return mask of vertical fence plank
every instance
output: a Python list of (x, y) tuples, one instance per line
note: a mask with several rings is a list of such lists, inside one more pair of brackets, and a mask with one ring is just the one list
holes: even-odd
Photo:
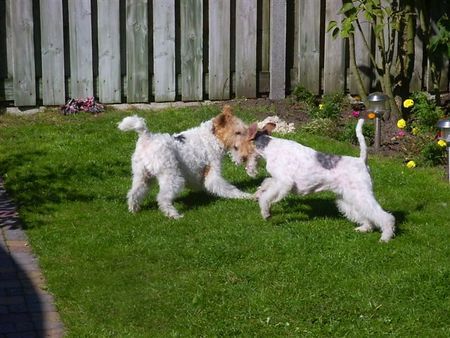
[(121, 83), (120, 50), (120, 35), (119, 0), (97, 0), (98, 30), (98, 57), (99, 63), (98, 86), (98, 93), (100, 102), (105, 103), (116, 103), (121, 102)]
[[(444, 92), (449, 90), (449, 71), (450, 67), (449, 56), (441, 55), (443, 56), (438, 56), (440, 65), (439, 69), (435, 70), (438, 72), (439, 81), (438, 85), (439, 91)], [(430, 26), (434, 27), (436, 28), (439, 18), (445, 13), (449, 13), (450, 8), (448, 2), (444, 1), (442, 2), (436, 2), (435, 6), (431, 7), (430, 5)], [(428, 60), (427, 89), (430, 92), (434, 92), (434, 88), (433, 80), (431, 74), (431, 65), (430, 60)]]
[[(323, 89), (324, 93), (333, 93), (345, 90), (345, 56), (344, 39), (340, 38), (333, 39), (330, 32), (325, 34), (324, 61)], [(330, 0), (326, 0), (325, 19), (326, 24), (332, 20), (340, 22), (341, 17), (338, 13), (342, 5), (342, 1)]]
[(202, 100), (203, 96), (203, 37), (203, 0), (183, 0), (180, 5), (181, 39), (181, 63), (182, 85), (181, 91), (182, 93), (182, 99), (187, 101)]
[(94, 95), (93, 80), (93, 66), (92, 35), (91, 12), (91, 0), (68, 1), (69, 19), (70, 55), (70, 78), (71, 96), (75, 98), (82, 98)]
[(147, 102), (149, 99), (149, 75), (148, 52), (148, 4), (147, 0), (126, 0), (126, 43), (127, 61), (127, 102)]
[(262, 54), (261, 57), (261, 68), (262, 72), (269, 72), (270, 64), (270, 0), (262, 0), (262, 9), (261, 7), (262, 16), (261, 21), (262, 19), (261, 49)]
[(257, 0), (236, 0), (236, 91), (236, 96), (241, 97), (253, 98), (257, 96), (256, 62), (257, 23)]
[[(414, 56), (414, 66), (412, 74), (410, 81), (410, 86), (409, 88), (410, 92), (422, 90), (424, 82), (424, 77), (423, 79), (424, 71), (423, 67), (424, 57), (423, 39), (416, 34), (414, 41), (414, 49), (415, 47)], [(420, 29), (419, 24), (417, 24), (416, 33), (420, 33)]]
[(231, 10), (229, 1), (211, 0), (209, 4), (209, 100), (225, 100), (230, 98), (230, 82), (231, 78), (230, 74), (230, 18)]
[(174, 101), (176, 96), (176, 81), (175, 58), (175, 0), (169, 0), (163, 1), (157, 0), (153, 0), (153, 23), (154, 27), (153, 31), (154, 69), (155, 101), (159, 102), (170, 101)]
[(15, 0), (10, 3), (11, 17), (13, 57), (13, 77), (14, 101), (16, 106), (31, 106), (36, 104), (36, 89), (35, 66), (34, 46), (33, 35), (34, 30), (32, 0)]
[[(366, 92), (370, 91), (371, 83), (371, 79), (373, 76), (371, 69), (372, 68), (370, 58), (369, 52), (364, 42), (363, 37), (357, 28), (355, 34), (355, 55), (356, 63), (360, 73), (362, 82)], [(360, 19), (362, 31), (367, 42), (370, 47), (372, 36), (372, 32), (370, 24), (361, 16)], [(354, 74), (350, 70), (349, 79), (349, 83), (348, 87), (351, 94), (358, 94), (358, 89), (355, 78)]]
[(40, 0), (40, 7), (41, 44), (42, 64), (42, 97), (44, 105), (60, 105), (65, 103), (65, 84), (64, 61), (63, 15), (62, 0)]
[(320, 25), (321, 2), (316, 0), (300, 0), (299, 16), (298, 21), (299, 26), (298, 41), (298, 83), (305, 88), (314, 94), (318, 94), (320, 90)]
[(287, 20), (286, 13), (286, 0), (272, 0), (270, 4), (270, 43), (271, 47), (270, 56), (270, 89), (269, 98), (273, 100), (283, 99), (285, 97), (286, 75), (286, 24)]

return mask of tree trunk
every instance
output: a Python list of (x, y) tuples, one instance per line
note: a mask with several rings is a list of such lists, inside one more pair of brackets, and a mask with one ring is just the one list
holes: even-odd
[(366, 104), (367, 104), (367, 91), (364, 86), (363, 82), (361, 78), (361, 75), (356, 63), (355, 46), (354, 34), (350, 34), (349, 39), (349, 46), (350, 68), (351, 72), (355, 78), (357, 87), (358, 93), (362, 101)]

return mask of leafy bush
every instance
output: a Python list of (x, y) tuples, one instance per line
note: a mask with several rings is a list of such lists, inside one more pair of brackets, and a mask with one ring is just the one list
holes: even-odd
[(316, 96), (302, 86), (297, 85), (294, 89), (292, 93), (292, 94), (298, 102), (303, 102), (307, 104), (308, 106), (312, 106), (316, 105)]
[[(357, 139), (355, 130), (356, 126), (356, 122), (352, 122), (345, 125), (341, 133), (339, 134), (338, 138), (341, 142), (342, 141), (348, 142), (354, 144), (358, 144), (358, 139)], [(372, 124), (365, 123), (363, 126), (363, 134), (365, 138), (368, 145), (370, 145), (374, 143), (375, 131), (374, 125)]]
[(330, 137), (335, 137), (336, 131), (336, 122), (333, 120), (329, 118), (315, 118), (317, 119), (313, 119), (309, 122), (302, 126), (302, 131), (313, 134), (317, 134)]
[(442, 147), (440, 146), (435, 142), (430, 142), (424, 146), (420, 154), (422, 162), (426, 165), (433, 166), (444, 164), (446, 163), (446, 147)]
[(344, 101), (344, 97), (343, 93), (336, 93), (334, 94), (330, 94), (324, 95), (322, 99), (322, 103), (317, 106), (315, 105), (310, 107), (309, 114), (312, 118), (324, 118), (337, 119), (341, 115), (343, 103)]
[(411, 109), (411, 118), (414, 122), (414, 125), (418, 127), (424, 128), (428, 130), (433, 130), (438, 120), (442, 118), (444, 114), (442, 109), (435, 104), (434, 100), (428, 99), (427, 93), (421, 92), (416, 92), (412, 94), (412, 98), (414, 102), (414, 105)]

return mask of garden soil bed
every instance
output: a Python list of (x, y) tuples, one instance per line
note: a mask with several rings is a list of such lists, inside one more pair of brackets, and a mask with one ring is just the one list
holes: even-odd
[[(306, 105), (291, 98), (287, 98), (283, 100), (273, 101), (266, 98), (260, 98), (258, 99), (232, 100), (230, 104), (250, 110), (257, 116), (258, 120), (262, 120), (268, 116), (275, 115), (289, 123), (293, 123), (296, 129), (309, 122), (311, 119), (307, 111)], [(396, 119), (382, 121), (382, 137), (381, 148), (378, 153), (388, 156), (402, 156), (405, 152), (408, 142), (412, 142), (411, 137), (406, 136), (402, 138), (396, 137), (398, 131)], [(339, 122), (343, 125), (351, 119), (355, 119), (352, 115), (353, 107), (350, 103), (344, 106)], [(441, 97), (442, 106), (445, 114), (448, 115), (450, 106), (450, 93), (443, 93)], [(369, 149), (369, 152), (373, 152), (373, 149)]]

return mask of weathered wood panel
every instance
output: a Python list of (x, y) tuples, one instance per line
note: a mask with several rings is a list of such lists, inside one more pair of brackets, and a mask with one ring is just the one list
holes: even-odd
[(262, 9), (261, 7), (262, 16), (261, 21), (262, 19), (261, 30), (262, 28), (261, 37), (261, 70), (264, 72), (269, 72), (270, 64), (270, 0), (262, 0)]
[(209, 3), (209, 100), (224, 100), (230, 98), (230, 84), (231, 80), (230, 63), (231, 44), (230, 33), (230, 18), (231, 10), (229, 1), (211, 0)]
[(176, 96), (176, 82), (175, 59), (175, 0), (169, 0), (163, 1), (157, 0), (153, 0), (153, 32), (154, 70), (155, 102), (174, 101)]
[(74, 98), (83, 98), (95, 95), (94, 94), (93, 67), (92, 34), (91, 0), (78, 0), (76, 1), (68, 1), (69, 23), (70, 51), (70, 76), (71, 96)]
[(257, 94), (257, 80), (256, 76), (257, 72), (256, 58), (257, 26), (257, 0), (236, 0), (236, 88), (235, 92), (237, 97), (255, 98)]
[(286, 0), (272, 0), (270, 4), (270, 43), (271, 47), (270, 52), (270, 90), (269, 99), (276, 100), (283, 99), (285, 96), (286, 80), (286, 25), (287, 21), (286, 12)]
[(148, 36), (148, 0), (126, 0), (126, 42), (127, 64), (127, 102), (149, 102), (149, 91)]
[(99, 63), (98, 86), (98, 94), (100, 102), (105, 103), (117, 103), (121, 102), (121, 76), (120, 43), (120, 19), (119, 0), (97, 0), (98, 26), (98, 59)]
[[(370, 58), (369, 51), (366, 46), (366, 42), (370, 49), (370, 47), (372, 36), (372, 32), (370, 24), (361, 16), (360, 20), (362, 29), (363, 35), (356, 28), (355, 37), (355, 55), (356, 63), (360, 73), (362, 82), (366, 92), (370, 91), (371, 87), (371, 79), (373, 76), (371, 63)], [(348, 87), (351, 94), (358, 94), (358, 90), (354, 74), (350, 70)]]
[[(424, 52), (423, 39), (416, 35), (414, 41), (415, 54), (414, 59), (414, 66), (410, 82), (410, 91), (419, 91), (423, 89), (424, 83), (424, 67), (423, 69), (424, 61)], [(419, 27), (417, 27), (417, 32), (419, 32)]]
[(305, 88), (315, 94), (318, 94), (321, 88), (320, 83), (320, 76), (321, 72), (320, 65), (320, 24), (321, 2), (316, 0), (300, 0), (299, 16), (298, 21), (299, 25), (298, 40), (298, 83)]
[(59, 0), (40, 0), (41, 49), (42, 61), (42, 99), (44, 105), (60, 105), (65, 103), (65, 81), (64, 58), (63, 16), (62, 2)]
[(33, 35), (34, 31), (33, 14), (32, 0), (15, 0), (10, 3), (11, 19), (13, 58), (13, 74), (14, 102), (16, 106), (31, 106), (36, 104), (36, 89), (35, 66), (34, 46)]
[[(330, 33), (326, 33), (325, 35), (324, 50), (323, 89), (324, 93), (334, 93), (345, 90), (345, 47), (344, 40), (340, 38), (334, 39)], [(342, 6), (342, 1), (330, 0), (326, 0), (325, 17), (325, 22), (327, 23), (333, 20), (339, 22), (340, 22), (342, 16), (338, 14), (339, 10)]]
[(181, 42), (181, 64), (182, 86), (181, 90), (182, 94), (182, 100), (187, 101), (203, 100), (203, 11), (203, 0), (184, 0), (180, 2)]

